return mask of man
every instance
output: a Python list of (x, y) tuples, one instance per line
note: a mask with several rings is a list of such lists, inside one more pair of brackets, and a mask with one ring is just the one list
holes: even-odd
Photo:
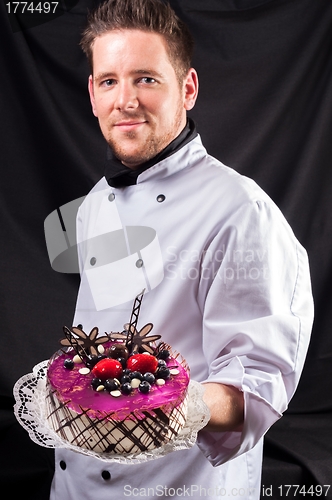
[[(263, 435), (285, 410), (298, 382), (308, 345), (312, 321), (312, 299), (306, 254), (276, 206), (254, 182), (242, 177), (207, 154), (193, 124), (185, 114), (195, 105), (198, 89), (197, 73), (191, 66), (192, 41), (187, 29), (168, 6), (157, 0), (109, 0), (91, 16), (82, 40), (82, 46), (90, 61), (89, 92), (93, 111), (111, 151), (104, 176), (86, 198), (79, 211), (77, 232), (80, 249), (81, 283), (74, 322), (83, 324), (87, 332), (97, 324), (102, 332), (120, 328), (128, 321), (133, 299), (144, 281), (147, 287), (138, 323), (153, 322), (154, 330), (186, 358), (191, 369), (191, 378), (204, 384), (204, 400), (210, 412), (210, 421), (200, 433), (195, 446), (146, 463), (131, 465), (108, 463), (60, 449), (56, 451), (56, 470), (51, 493), (51, 499), (147, 497), (183, 497), (226, 496), (259, 499)], [(120, 252), (122, 238), (127, 253)]]

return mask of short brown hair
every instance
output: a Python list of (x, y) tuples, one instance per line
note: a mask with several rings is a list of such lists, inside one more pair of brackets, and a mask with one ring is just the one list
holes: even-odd
[(96, 38), (112, 30), (132, 29), (136, 29), (149, 32), (155, 32), (163, 36), (166, 42), (168, 55), (178, 78), (181, 83), (191, 67), (191, 63), (193, 50), (193, 39), (185, 23), (180, 20), (168, 3), (165, 3), (160, 0), (108, 0), (88, 15), (88, 24), (83, 33), (80, 45), (88, 59), (91, 70), (93, 70), (93, 45)]

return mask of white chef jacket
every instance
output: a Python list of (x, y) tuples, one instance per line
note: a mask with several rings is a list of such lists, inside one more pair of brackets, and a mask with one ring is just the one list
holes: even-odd
[[(151, 321), (154, 326), (152, 334), (157, 333), (185, 357), (190, 367), (192, 379), (202, 382), (209, 381), (232, 385), (244, 392), (245, 420), (243, 432), (200, 432), (197, 444), (192, 449), (175, 452), (151, 462), (133, 465), (107, 463), (63, 449), (56, 449), (56, 468), (51, 493), (51, 500), (92, 499), (105, 500), (131, 497), (158, 498), (208, 498), (227, 496), (234, 498), (259, 499), (263, 436), (272, 424), (282, 416), (296, 388), (302, 369), (309, 341), (313, 316), (313, 305), (306, 252), (297, 240), (281, 212), (266, 194), (251, 180), (225, 166), (207, 154), (198, 136), (175, 153), (140, 174), (135, 185), (122, 188), (111, 188), (103, 177), (85, 199), (79, 210), (77, 221), (77, 236), (80, 249), (81, 282), (73, 324), (81, 323), (87, 333), (97, 324), (101, 332), (120, 331), (129, 320), (135, 294), (140, 292), (143, 282), (146, 289), (138, 321), (138, 329)], [(108, 245), (108, 235), (116, 232), (127, 241), (123, 248), (117, 243), (106, 251), (101, 241)], [(136, 248), (126, 235), (131, 231), (138, 234)], [(117, 289), (124, 302), (116, 304)], [(129, 297), (122, 289), (130, 288)]]

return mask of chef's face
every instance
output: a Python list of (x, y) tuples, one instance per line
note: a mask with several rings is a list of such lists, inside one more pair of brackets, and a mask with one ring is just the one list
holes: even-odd
[(96, 38), (93, 47), (93, 74), (89, 78), (89, 91), (94, 115), (98, 118), (102, 133), (116, 156), (127, 166), (134, 169), (144, 162), (152, 158), (169, 144), (182, 130), (186, 123), (186, 111), (194, 106), (197, 95), (198, 86), (197, 75), (194, 69), (190, 70), (184, 80), (180, 82), (167, 54), (164, 38), (160, 34), (136, 30), (115, 30)]

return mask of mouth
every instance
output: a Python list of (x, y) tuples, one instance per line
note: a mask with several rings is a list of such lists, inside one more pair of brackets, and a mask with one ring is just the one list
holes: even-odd
[(135, 130), (147, 123), (144, 119), (144, 121), (140, 120), (131, 120), (127, 121), (120, 121), (115, 123), (114, 126), (115, 127), (122, 131), (130, 131)]

